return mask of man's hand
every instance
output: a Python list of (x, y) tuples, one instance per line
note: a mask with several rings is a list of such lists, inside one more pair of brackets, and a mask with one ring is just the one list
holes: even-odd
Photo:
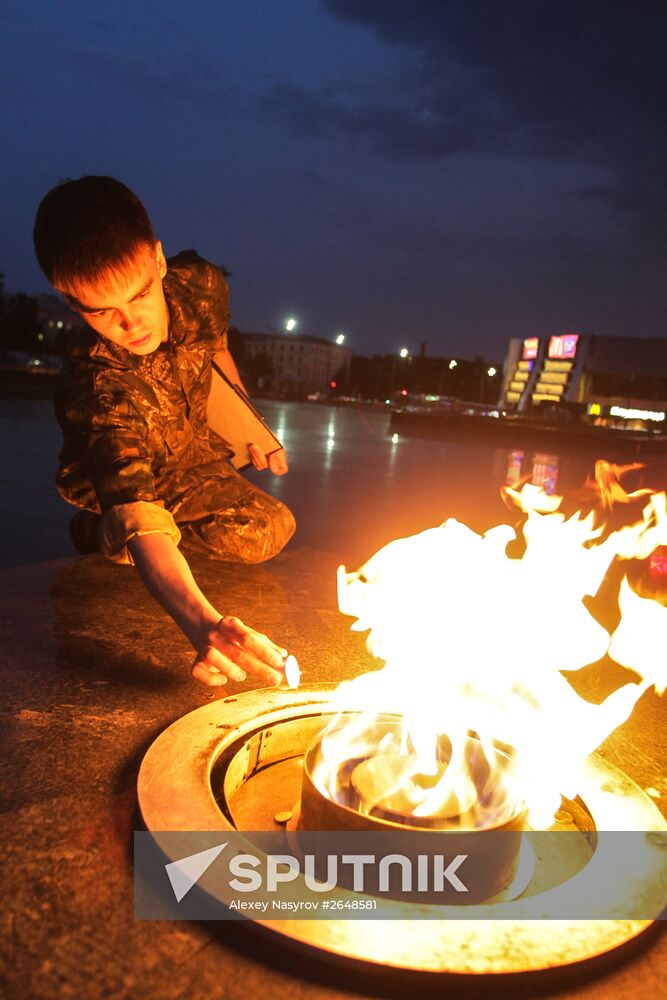
[(251, 443), (248, 446), (254, 467), (259, 470), (270, 469), (270, 471), (276, 475), (284, 475), (288, 470), (288, 465), (285, 449), (281, 448), (267, 456), (262, 451), (259, 447)]
[[(260, 471), (268, 468), (276, 475), (282, 475), (288, 471), (288, 465), (285, 450), (282, 448), (268, 456), (254, 443), (250, 443), (248, 446), (252, 462), (255, 468)], [(250, 397), (244, 385), (232, 356), (228, 349), (216, 353), (215, 360), (231, 383), (241, 389), (245, 396)]]
[(208, 686), (223, 686), (228, 679), (242, 681), (249, 675), (260, 684), (275, 686), (287, 680), (291, 685), (298, 684), (298, 668), (295, 682), (293, 670), (287, 670), (291, 677), (286, 677), (285, 666), (287, 651), (234, 617), (222, 617), (197, 586), (187, 562), (171, 537), (164, 533), (136, 535), (127, 543), (138, 570), (149, 591), (168, 612), (190, 641), (197, 653), (191, 675)]
[(226, 684), (228, 680), (243, 681), (249, 673), (257, 681), (268, 686), (277, 686), (285, 680), (284, 666), (288, 651), (274, 643), (265, 635), (252, 629), (235, 617), (225, 617), (209, 629), (201, 642), (197, 644), (197, 656), (192, 669), (192, 676), (208, 686), (220, 686)]

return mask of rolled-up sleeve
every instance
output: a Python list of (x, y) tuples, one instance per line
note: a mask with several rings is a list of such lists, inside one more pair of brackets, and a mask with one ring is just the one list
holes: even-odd
[(128, 546), (129, 541), (134, 537), (148, 534), (161, 533), (168, 534), (177, 546), (182, 537), (171, 513), (157, 503), (138, 501), (112, 506), (102, 517), (99, 531), (101, 552), (114, 562), (127, 563), (133, 562)]

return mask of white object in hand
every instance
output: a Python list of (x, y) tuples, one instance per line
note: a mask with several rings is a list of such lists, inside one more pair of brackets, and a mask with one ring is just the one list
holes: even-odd
[(296, 657), (291, 654), (289, 654), (285, 662), (285, 676), (288, 686), (293, 689), (298, 688), (300, 682), (301, 672)]

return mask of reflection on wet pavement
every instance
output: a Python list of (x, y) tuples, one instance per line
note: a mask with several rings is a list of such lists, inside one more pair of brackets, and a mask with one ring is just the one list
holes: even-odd
[[(538, 448), (513, 449), (480, 443), (431, 441), (388, 434), (389, 414), (382, 412), (324, 405), (259, 401), (263, 414), (286, 446), (291, 471), (282, 478), (252, 471), (247, 476), (293, 508), (299, 528), (289, 548), (307, 546), (340, 554), (352, 563), (363, 561), (387, 541), (431, 527), (452, 515), (479, 531), (509, 517), (500, 497), (500, 486), (529, 480), (551, 492), (570, 493), (579, 489), (593, 469), (594, 456), (542, 454)], [(5, 460), (0, 475), (0, 508), (5, 529), (0, 565), (16, 565), (73, 555), (67, 528), (72, 509), (59, 498), (52, 483), (61, 439), (49, 401), (5, 400), (0, 401), (0, 439)], [(667, 478), (664, 460), (655, 461), (633, 477), (632, 484), (664, 488)]]

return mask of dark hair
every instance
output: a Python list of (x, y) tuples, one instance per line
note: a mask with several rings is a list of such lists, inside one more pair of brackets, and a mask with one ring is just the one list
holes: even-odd
[(110, 274), (126, 272), (128, 263), (142, 247), (147, 245), (152, 249), (156, 241), (152, 225), (143, 204), (124, 184), (108, 176), (84, 176), (77, 180), (67, 180), (51, 189), (43, 198), (37, 211), (33, 234), (36, 256), (43, 271), (53, 285), (65, 289), (81, 282), (96, 284), (108, 278)]

